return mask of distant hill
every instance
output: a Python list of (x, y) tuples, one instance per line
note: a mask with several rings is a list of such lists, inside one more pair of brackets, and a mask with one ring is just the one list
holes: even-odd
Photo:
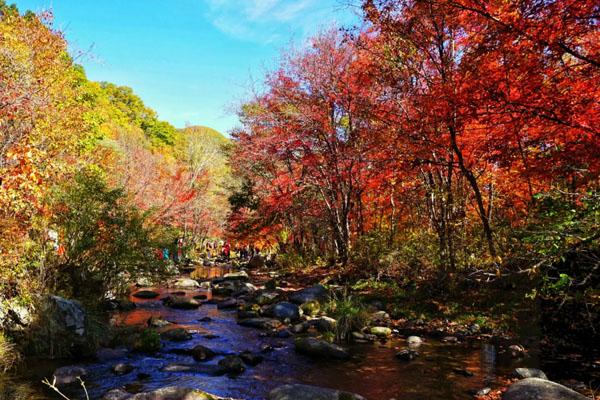
[(190, 126), (179, 130), (183, 134), (188, 134), (192, 133), (196, 134), (200, 134), (208, 138), (214, 139), (219, 142), (226, 143), (230, 140), (221, 133), (216, 130), (209, 127), (203, 126)]

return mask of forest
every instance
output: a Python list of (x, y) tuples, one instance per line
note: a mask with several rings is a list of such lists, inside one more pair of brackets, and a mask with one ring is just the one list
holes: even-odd
[[(206, 126), (178, 128), (159, 118), (130, 87), (89, 80), (77, 60), (87, 55), (70, 53), (63, 33), (54, 27), (52, 12), (27, 13), (0, 1), (0, 371), (18, 385), (0, 383), (0, 399), (26, 399), (60, 390), (50, 381), (45, 389), (18, 377), (33, 359), (69, 359), (120, 343), (144, 353), (164, 332), (111, 325), (109, 303), (123, 312), (136, 287), (163, 288), (189, 270), (199, 289), (208, 280), (214, 297), (229, 274), (248, 273), (256, 286), (234, 287), (229, 294), (236, 310), (239, 325), (277, 314), (280, 302), (267, 310), (269, 292), (295, 303), (291, 289), (317, 284), (332, 295), (321, 310), (314, 298), (299, 302), (303, 314), (336, 319), (335, 329), (315, 328), (329, 346), (370, 339), (367, 330), (390, 346), (415, 334), (445, 341), (500, 340), (508, 353), (536, 353), (527, 366), (542, 366), (555, 380), (584, 382), (577, 393), (540, 399), (592, 398), (600, 386), (598, 332), (600, 322), (600, 4), (594, 0), (513, 1), (443, 0), (363, 0), (360, 5), (362, 26), (331, 27), (301, 43), (289, 46), (238, 110), (240, 125), (225, 136)], [(85, 339), (81, 345), (49, 322), (48, 298), (73, 299), (86, 310)], [(518, 400), (504, 379), (476, 398)], [(526, 323), (535, 325), (535, 344), (514, 347)], [(361, 394), (373, 399), (392, 399), (393, 393), (364, 390)], [(228, 381), (214, 390), (219, 395), (242, 397), (244, 392), (228, 392)], [(430, 392), (409, 398), (465, 398)], [(395, 355), (412, 361), (419, 354), (411, 348)], [(371, 311), (384, 313), (389, 322), (374, 323)], [(225, 268), (223, 276), (202, 275), (214, 267)], [(342, 381), (332, 389), (361, 391)], [(455, 375), (468, 376), (469, 370), (452, 367)], [(164, 305), (178, 307), (172, 298), (162, 298)], [(287, 323), (295, 336), (294, 313)], [(280, 397), (272, 391), (269, 400), (301, 398)], [(278, 324), (272, 337), (284, 337)], [(296, 351), (306, 351), (295, 338)]]

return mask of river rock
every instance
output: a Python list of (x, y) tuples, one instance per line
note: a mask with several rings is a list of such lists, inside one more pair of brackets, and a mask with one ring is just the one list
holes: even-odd
[(424, 342), (423, 341), (419, 336), (409, 336), (407, 339), (407, 345), (415, 347), (420, 345)]
[(300, 338), (295, 341), (295, 348), (297, 352), (315, 357), (337, 359), (341, 360), (348, 359), (350, 356), (347, 350), (338, 345), (326, 342), (326, 341), (310, 337)]
[(380, 338), (386, 338), (390, 337), (392, 333), (391, 329), (387, 327), (376, 326), (370, 328), (370, 333)]
[(139, 393), (129, 398), (128, 400), (226, 400), (226, 399), (201, 391), (189, 388), (170, 386), (171, 387), (166, 387), (149, 392)]
[(276, 318), (280, 320), (284, 320), (297, 321), (302, 314), (300, 308), (295, 304), (288, 302), (280, 302), (268, 308), (264, 314), (268, 316)]
[(167, 306), (172, 308), (181, 309), (195, 309), (200, 307), (201, 303), (194, 299), (185, 297), (174, 296), (170, 296), (163, 299), (163, 303)]
[(255, 366), (262, 362), (264, 358), (264, 357), (258, 354), (255, 354), (249, 351), (245, 351), (241, 353), (240, 353), (239, 357), (241, 358), (244, 363), (250, 366)]
[(365, 398), (357, 394), (327, 388), (298, 384), (283, 385), (271, 391), (268, 398), (270, 400), (366, 400)]
[(244, 364), (242, 360), (239, 356), (233, 355), (226, 356), (218, 362), (218, 366), (220, 366), (227, 373), (237, 374), (243, 372), (245, 369)]
[(504, 400), (588, 400), (588, 398), (566, 387), (554, 382), (538, 378), (526, 378), (511, 385), (501, 398)]
[(201, 345), (198, 345), (191, 349), (190, 353), (194, 359), (195, 360), (200, 362), (205, 361), (212, 359), (216, 355), (214, 351), (211, 349)]
[(63, 385), (78, 382), (79, 378), (83, 379), (87, 375), (87, 371), (83, 367), (75, 366), (65, 366), (55, 370), (53, 375), (56, 380), (56, 385)]
[(115, 364), (112, 368), (113, 373), (117, 374), (118, 375), (124, 375), (129, 373), (133, 371), (134, 367), (133, 365), (124, 363), (117, 363), (119, 364)]
[(328, 299), (328, 294), (327, 290), (324, 286), (320, 285), (316, 285), (311, 287), (299, 290), (289, 295), (289, 301), (296, 304), (301, 304), (313, 301), (323, 302)]
[(541, 379), (548, 380), (548, 379), (545, 373), (539, 369), (533, 368), (516, 368), (513, 373), (513, 375), (520, 379), (531, 378), (537, 378)]
[(125, 400), (129, 399), (132, 395), (126, 391), (122, 389), (112, 389), (103, 395), (102, 400)]
[(192, 289), (196, 289), (200, 288), (200, 284), (195, 280), (190, 278), (179, 278), (171, 283), (172, 288), (173, 287), (180, 288), (188, 289), (186, 288)]
[(79, 336), (83, 336), (86, 332), (86, 313), (83, 307), (78, 301), (65, 299), (61, 297), (51, 295), (46, 298), (42, 307), (42, 312), (51, 319), (54, 327), (58, 327), (58, 331), (71, 332)]
[(165, 320), (160, 317), (155, 316), (151, 316), (147, 321), (147, 325), (148, 327), (152, 327), (161, 328), (166, 326), (171, 325), (171, 323)]
[(390, 315), (387, 312), (383, 311), (377, 311), (373, 313), (372, 313), (370, 317), (370, 319), (373, 324), (382, 325), (388, 325), (391, 321)]
[(395, 357), (400, 360), (403, 361), (411, 361), (418, 357), (419, 353), (415, 350), (411, 349), (403, 349), (396, 353)]
[(354, 342), (361, 343), (372, 342), (378, 339), (375, 335), (362, 333), (362, 332), (355, 331), (351, 333), (351, 337)]
[(133, 292), (133, 296), (138, 298), (145, 299), (152, 299), (158, 297), (160, 294), (158, 292), (150, 290), (141, 290), (134, 293)]
[(238, 302), (237, 300), (233, 298), (229, 298), (217, 303), (217, 308), (220, 309), (232, 309), (237, 307), (238, 306)]
[(337, 326), (337, 321), (334, 319), (327, 316), (323, 316), (319, 318), (309, 321), (310, 326), (315, 326), (315, 328), (320, 332), (334, 332)]
[(300, 323), (293, 325), (290, 327), (290, 331), (294, 334), (299, 334), (307, 331), (309, 327), (309, 324), (307, 323)]
[(190, 373), (194, 373), (205, 374), (213, 376), (217, 376), (225, 374), (226, 372), (221, 366), (210, 364), (193, 364), (177, 363), (173, 363), (165, 366), (160, 371), (167, 372)]
[(242, 270), (241, 271), (233, 272), (225, 274), (223, 277), (224, 280), (249, 280), (249, 276), (247, 272)]
[(261, 292), (255, 297), (254, 301), (259, 305), (267, 305), (271, 304), (276, 301), (279, 297), (279, 293), (275, 292)]
[(282, 325), (280, 321), (276, 319), (270, 318), (264, 318), (251, 318), (245, 319), (238, 321), (238, 324), (242, 326), (260, 329), (273, 330), (278, 328)]
[(315, 316), (319, 313), (320, 309), (320, 303), (317, 301), (310, 301), (305, 303), (304, 303), (299, 307), (302, 309), (303, 313), (309, 316)]
[(164, 340), (173, 341), (177, 342), (186, 341), (192, 339), (192, 334), (183, 328), (176, 328), (161, 333), (160, 337)]

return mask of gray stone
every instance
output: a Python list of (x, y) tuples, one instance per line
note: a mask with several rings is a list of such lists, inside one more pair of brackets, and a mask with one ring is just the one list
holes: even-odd
[(247, 272), (242, 270), (240, 271), (228, 273), (223, 276), (223, 279), (228, 280), (248, 280), (249, 276)]
[(167, 306), (172, 308), (181, 309), (195, 309), (200, 307), (201, 303), (196, 300), (191, 298), (175, 296), (171, 296), (163, 299), (163, 303)]
[(304, 338), (300, 338), (295, 341), (295, 348), (297, 352), (314, 357), (322, 358), (339, 359), (341, 360), (350, 358), (348, 351), (340, 346), (319, 339), (308, 337)]
[(217, 365), (223, 368), (226, 373), (230, 373), (237, 374), (243, 372), (245, 369), (244, 364), (242, 360), (239, 356), (232, 355), (228, 355), (219, 361)]
[(72, 300), (68, 300), (58, 296), (51, 296), (53, 295), (47, 297), (43, 307), (43, 312), (52, 319), (55, 324), (59, 326), (61, 330), (73, 332), (77, 335), (82, 336), (86, 333), (86, 313), (83, 307), (79, 302)]
[(404, 349), (395, 354), (396, 358), (402, 361), (411, 361), (418, 357), (419, 353), (416, 351), (412, 349)]
[(133, 371), (134, 370), (134, 366), (130, 364), (122, 363), (117, 363), (119, 364), (115, 364), (112, 368), (113, 373), (114, 373), (118, 375), (124, 375), (129, 373)]
[(186, 329), (182, 328), (176, 328), (164, 332), (160, 335), (163, 340), (173, 341), (177, 342), (186, 341), (192, 339), (192, 335)]
[(548, 379), (545, 373), (539, 369), (533, 368), (516, 368), (513, 374), (520, 379), (531, 378), (538, 378), (546, 380), (548, 380)]
[(55, 370), (53, 374), (56, 380), (56, 385), (63, 385), (78, 382), (80, 377), (81, 378), (87, 375), (87, 371), (83, 367), (75, 366), (65, 366)]
[(270, 400), (366, 400), (365, 398), (357, 394), (327, 388), (298, 384), (287, 385), (281, 386), (271, 391), (268, 398)]
[(328, 296), (327, 290), (324, 286), (320, 285), (316, 285), (311, 287), (299, 290), (289, 295), (289, 301), (296, 304), (301, 304), (312, 301), (317, 301), (321, 302), (327, 300)]
[(276, 318), (280, 320), (285, 320), (296, 321), (301, 317), (302, 313), (299, 307), (295, 304), (287, 302), (280, 302), (270, 307), (266, 310), (265, 315)]
[(189, 388), (171, 386), (155, 390), (151, 392), (139, 393), (129, 398), (129, 400), (226, 400), (226, 399), (201, 391)]
[(103, 395), (102, 400), (125, 400), (130, 398), (131, 394), (126, 391), (122, 389), (112, 389)]
[(557, 383), (542, 379), (536, 378), (526, 378), (511, 385), (501, 398), (504, 400), (589, 400), (588, 398), (568, 388)]
[(409, 336), (407, 339), (407, 344), (410, 346), (418, 346), (422, 344), (423, 340), (418, 336)]
[(171, 283), (172, 288), (173, 287), (180, 288), (184, 288), (197, 289), (201, 287), (199, 283), (195, 280), (190, 278), (179, 278)]
[(193, 348), (190, 352), (195, 361), (206, 361), (211, 359), (216, 355), (215, 352), (211, 349), (201, 345), (198, 345)]

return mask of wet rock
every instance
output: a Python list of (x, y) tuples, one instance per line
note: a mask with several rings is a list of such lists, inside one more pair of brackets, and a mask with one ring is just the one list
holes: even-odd
[(166, 306), (177, 309), (196, 309), (201, 306), (197, 300), (190, 298), (176, 296), (166, 297), (168, 298), (163, 299), (163, 302)]
[(193, 348), (192, 348), (190, 352), (195, 361), (199, 361), (200, 362), (209, 360), (213, 358), (217, 354), (211, 349), (201, 345), (198, 345)]
[(115, 364), (112, 368), (112, 372), (118, 375), (124, 375), (129, 373), (133, 371), (134, 367), (133, 365), (124, 363), (117, 363), (119, 364)]
[(423, 342), (423, 340), (418, 336), (409, 336), (407, 339), (407, 344), (410, 346), (418, 346), (422, 344)]
[(170, 341), (179, 342), (186, 341), (192, 339), (192, 334), (183, 328), (175, 328), (161, 333), (161, 339)]
[(129, 398), (129, 400), (225, 400), (225, 399), (205, 392), (193, 389), (180, 387), (171, 386), (155, 390), (151, 392), (139, 393)]
[(270, 400), (366, 400), (361, 396), (353, 393), (340, 391), (332, 389), (320, 387), (298, 384), (287, 385), (281, 386), (271, 391), (268, 398)]
[(242, 360), (239, 356), (231, 355), (226, 356), (218, 362), (218, 366), (220, 366), (226, 373), (239, 374), (245, 370), (244, 364)]
[(320, 358), (327, 358), (343, 360), (349, 358), (350, 356), (346, 349), (342, 348), (343, 347), (315, 338), (307, 337), (305, 338), (300, 338), (295, 340), (295, 348), (297, 352), (307, 355)]
[(361, 343), (372, 342), (378, 339), (375, 335), (367, 334), (360, 332), (355, 331), (351, 333), (351, 337), (354, 342)]
[(403, 361), (411, 361), (418, 357), (419, 353), (415, 350), (411, 349), (403, 349), (396, 353), (395, 357), (400, 360)]
[(299, 319), (301, 315), (301, 311), (299, 307), (295, 304), (287, 302), (280, 302), (270, 307), (263, 313), (267, 316), (279, 319), (280, 320), (286, 320), (295, 321)]
[(133, 292), (133, 296), (138, 298), (145, 299), (152, 299), (158, 297), (160, 294), (158, 292), (150, 290), (141, 290), (134, 293)]
[(276, 301), (279, 297), (279, 293), (275, 292), (262, 292), (258, 294), (254, 300), (258, 305), (267, 305), (271, 304)]
[(233, 298), (229, 298), (217, 303), (217, 308), (220, 309), (230, 309), (237, 308), (238, 304), (238, 302), (237, 300)]
[(516, 344), (514, 345), (509, 346), (508, 350), (510, 354), (513, 358), (517, 358), (522, 357), (525, 353), (526, 352), (524, 347)]
[(56, 380), (56, 385), (63, 385), (78, 382), (80, 377), (82, 379), (87, 375), (87, 371), (83, 367), (75, 366), (65, 366), (55, 370), (53, 374)]
[(541, 379), (548, 380), (548, 379), (545, 373), (539, 369), (533, 368), (516, 368), (513, 373), (514, 376), (520, 379), (531, 378), (537, 378)]
[(265, 358), (261, 355), (252, 353), (253, 352), (247, 351), (243, 351), (245, 352), (240, 353), (239, 357), (244, 363), (250, 366), (255, 366), (262, 362)]
[(153, 316), (148, 319), (146, 323), (148, 327), (155, 327), (159, 328), (167, 326), (171, 324), (171, 323), (165, 320), (160, 317)]
[(324, 286), (320, 285), (316, 285), (311, 287), (299, 290), (289, 295), (289, 301), (296, 304), (301, 304), (313, 301), (321, 302), (327, 300), (328, 296), (327, 290)]
[(109, 348), (101, 348), (96, 352), (95, 356), (100, 362), (121, 358), (127, 356), (128, 350), (125, 348), (119, 348), (115, 349)]
[(588, 398), (566, 387), (554, 382), (537, 378), (526, 378), (511, 385), (501, 398), (504, 400), (586, 400)]
[(308, 329), (309, 325), (306, 323), (299, 323), (292, 326), (291, 325), (290, 331), (295, 334), (299, 334), (304, 332)]
[(264, 318), (251, 318), (245, 319), (238, 321), (238, 324), (242, 326), (254, 328), (258, 329), (262, 329), (273, 330), (278, 328), (281, 326), (281, 322), (279, 320), (271, 318)]
[(315, 327), (319, 332), (334, 332), (337, 326), (337, 322), (335, 319), (325, 316), (323, 316), (317, 319), (313, 320), (312, 319), (309, 323), (310, 325)]
[(196, 294), (198, 295), (194, 295), (193, 298), (197, 300), (207, 300), (208, 296), (205, 294)]
[(249, 276), (247, 272), (242, 270), (240, 271), (225, 274), (223, 277), (224, 280), (249, 280)]
[(308, 301), (310, 302), (303, 303), (300, 307), (304, 314), (310, 316), (316, 316), (320, 311), (320, 303), (317, 301)]
[(104, 395), (101, 400), (125, 400), (130, 398), (131, 394), (126, 391), (122, 389), (113, 389), (104, 394)]
[(475, 397), (482, 397), (487, 395), (491, 392), (491, 388), (487, 387), (482, 389), (481, 389), (475, 393)]
[(234, 286), (234, 291), (232, 295), (235, 297), (246, 296), (250, 295), (257, 291), (257, 287), (250, 283), (246, 282), (237, 282)]
[(380, 325), (386, 325), (390, 323), (391, 321), (390, 315), (387, 312), (383, 311), (377, 311), (372, 314), (371, 313), (370, 319), (373, 324)]
[(181, 288), (197, 289), (200, 288), (200, 284), (195, 280), (190, 278), (179, 278), (172, 282), (171, 285), (172, 287)]
[(387, 327), (376, 326), (370, 328), (370, 333), (380, 338), (386, 338), (390, 337), (392, 333), (391, 329)]

